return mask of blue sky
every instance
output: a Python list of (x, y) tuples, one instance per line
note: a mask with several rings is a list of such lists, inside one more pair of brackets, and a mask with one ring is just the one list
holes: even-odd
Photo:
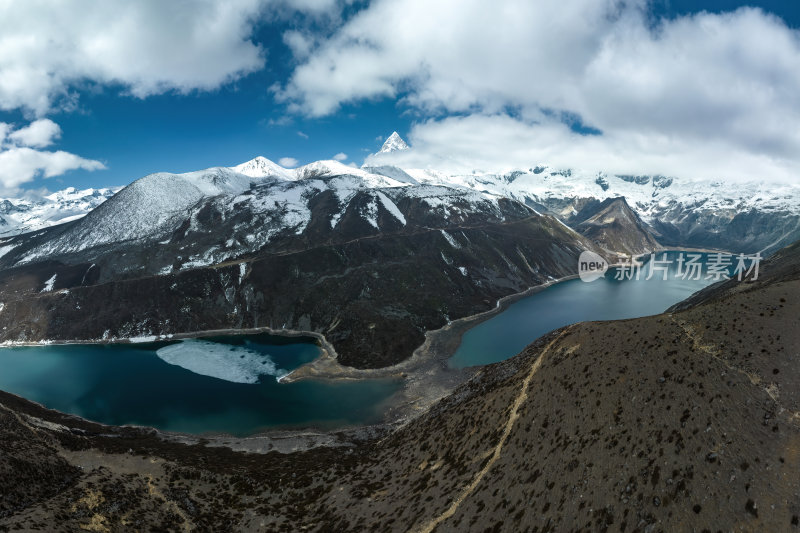
[[(781, 141), (767, 126), (752, 127), (753, 117), (793, 117), (800, 105), (780, 98), (780, 92), (800, 88), (791, 71), (798, 60), (800, 9), (795, 1), (635, 0), (622, 7), (613, 0), (591, 2), (607, 8), (584, 16), (586, 0), (575, 1), (575, 10), (557, 8), (570, 2), (549, 2), (567, 19), (552, 24), (578, 28), (573, 38), (511, 41), (496, 50), (470, 50), (470, 41), (453, 36), (454, 51), (439, 52), (448, 43), (427, 30), (412, 1), (350, 2), (303, 0), (268, 1), (242, 0), (224, 14), (215, 14), (212, 2), (207, 15), (223, 21), (204, 38), (202, 11), (177, 1), (166, 14), (163, 2), (142, 2), (148, 8), (106, 9), (109, 20), (129, 18), (138, 24), (109, 29), (102, 13), (89, 18), (85, 1), (67, 2), (70, 20), (59, 19), (45, 3), (18, 3), (2, 7), (0, 34), (10, 44), (23, 32), (41, 44), (0, 50), (0, 148), (0, 178), (4, 192), (123, 184), (155, 171), (183, 172), (213, 166), (232, 166), (261, 154), (275, 161), (290, 157), (302, 164), (343, 153), (358, 165), (381, 145), (380, 138), (396, 130), (421, 148), (406, 164), (435, 165), (455, 162), (484, 168), (539, 162), (597, 164), (600, 171), (626, 170), (727, 175), (725, 151), (743, 153), (750, 159), (732, 162), (738, 168), (761, 168), (784, 179), (798, 167), (786, 154), (798, 151), (794, 140)], [(605, 55), (593, 52), (608, 44), (614, 66), (674, 56), (675, 42), (686, 40), (702, 51), (707, 25), (739, 35), (743, 28), (754, 28), (753, 35), (740, 35), (745, 47), (780, 34), (760, 58), (737, 61), (738, 46), (721, 37), (718, 54), (703, 59), (712, 68), (726, 69), (708, 83), (740, 83), (756, 93), (779, 93), (759, 108), (733, 93), (720, 109), (711, 109), (702, 87), (680, 92), (642, 74), (638, 92), (624, 93), (616, 82), (587, 75), (583, 94), (571, 95), (569, 80), (604, 64)], [(140, 49), (134, 44), (163, 38), (137, 30), (148, 19), (163, 23), (162, 35), (171, 24), (186, 25), (189, 38), (158, 43), (164, 48)], [(37, 120), (51, 120), (58, 128), (33, 141), (7, 140)], [(484, 7), (476, 3), (471, 18), (454, 22), (450, 33), (480, 27)], [(94, 24), (104, 28), (103, 40), (75, 45), (76, 32), (91, 33)], [(742, 6), (758, 6), (780, 19), (759, 13), (728, 20), (725, 15)], [(635, 43), (614, 40), (618, 33), (649, 42), (652, 50), (640, 57)], [(708, 70), (699, 59), (697, 64), (674, 63), (681, 76)], [(696, 138), (709, 139), (705, 152), (718, 166), (693, 152)], [(549, 31), (549, 22), (536, 20), (539, 12), (524, 10), (533, 28)], [(636, 152), (629, 152), (631, 134), (651, 135)], [(710, 109), (703, 122), (673, 121), (669, 117), (693, 116)], [(557, 56), (574, 71), (550, 64), (547, 55)], [(488, 66), (484, 78), (471, 72), (482, 60)], [(530, 48), (549, 46), (554, 50), (526, 57)], [(493, 3), (496, 11), (517, 6), (511, 1)], [(600, 152), (604, 157), (575, 157), (572, 146), (582, 154)], [(647, 100), (650, 84), (664, 96)], [(517, 81), (535, 90), (508, 90)], [(695, 16), (705, 9), (713, 17), (704, 21)], [(56, 164), (49, 159), (57, 151), (66, 153)], [(451, 18), (447, 10), (429, 16)], [(375, 29), (376, 20), (386, 22), (385, 29)], [(674, 32), (674, 42), (658, 34)], [(175, 55), (161, 62), (160, 53)], [(47, 54), (64, 59), (41, 60)], [(399, 33), (382, 41), (384, 33)]]

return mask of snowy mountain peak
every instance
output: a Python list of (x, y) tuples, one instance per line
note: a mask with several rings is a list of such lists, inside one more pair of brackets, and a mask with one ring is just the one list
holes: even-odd
[(334, 160), (324, 160), (308, 164), (294, 170), (296, 180), (309, 180), (326, 177), (337, 177), (342, 178), (351, 177), (357, 181), (350, 183), (357, 188), (362, 187), (372, 188), (377, 187), (392, 187), (405, 186), (407, 183), (398, 180), (388, 174), (373, 173), (367, 170), (349, 166)]
[(380, 153), (386, 153), (404, 150), (409, 149), (409, 145), (401, 138), (399, 134), (395, 131), (390, 135), (384, 143), (379, 152)]
[(252, 178), (273, 177), (278, 177), (284, 179), (291, 179), (292, 173), (283, 167), (262, 156), (259, 156), (251, 160), (231, 168), (234, 171)]
[(67, 188), (50, 194), (44, 197), (44, 199), (57, 203), (65, 204), (71, 202), (78, 202), (94, 198), (101, 198), (106, 199), (112, 196), (116, 192), (122, 187), (97, 189), (93, 188), (79, 190), (74, 187)]

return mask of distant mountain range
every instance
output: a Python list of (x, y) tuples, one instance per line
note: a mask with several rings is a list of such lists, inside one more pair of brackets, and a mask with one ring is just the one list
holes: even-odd
[[(222, 168), (184, 174), (155, 174), (133, 183), (132, 187), (140, 188), (158, 182), (167, 186), (167, 194), (158, 199), (158, 208), (147, 206), (149, 214), (158, 216), (186, 208), (186, 203), (238, 188), (243, 191), (269, 178), (293, 182), (321, 176), (351, 176), (361, 181), (356, 187), (366, 188), (432, 185), (472, 191), (486, 195), (516, 200), (544, 214), (552, 214), (572, 227), (583, 221), (575, 219), (589, 205), (622, 197), (643, 223), (643, 227), (663, 246), (719, 248), (737, 252), (773, 251), (800, 238), (800, 185), (764, 183), (756, 176), (748, 183), (728, 183), (724, 180), (695, 180), (657, 176), (609, 175), (577, 169), (557, 169), (542, 165), (502, 173), (477, 171), (456, 174), (430, 169), (399, 168), (390, 164), (393, 154), (411, 149), (396, 132), (392, 132), (378, 152), (368, 158), (368, 164), (359, 169), (334, 161), (320, 161), (294, 169), (287, 169), (261, 156), (229, 169)], [(70, 188), (46, 197), (38, 202), (18, 199), (0, 200), (0, 237), (29, 232), (80, 218), (121, 189), (91, 189), (80, 191)], [(233, 180), (227, 190), (215, 189), (215, 179), (206, 184), (202, 176), (215, 172), (219, 175), (216, 181)], [(127, 238), (137, 238), (136, 230), (144, 229), (138, 224), (128, 230)], [(306, 206), (293, 202), (293, 210), (307, 211)], [(252, 180), (233, 178), (231, 172), (244, 175)], [(183, 183), (193, 192), (183, 191)]]
[(119, 191), (122, 187), (78, 190), (70, 187), (35, 200), (20, 198), (0, 199), (0, 238), (38, 230), (44, 228), (78, 219), (83, 216)]

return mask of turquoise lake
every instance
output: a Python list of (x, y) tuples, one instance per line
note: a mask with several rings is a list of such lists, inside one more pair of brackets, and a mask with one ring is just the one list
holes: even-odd
[[(450, 360), (451, 366), (457, 368), (494, 363), (516, 355), (535, 339), (551, 331), (576, 322), (633, 318), (658, 314), (699, 290), (713, 283), (713, 279), (706, 279), (707, 271), (703, 270), (699, 280), (677, 278), (679, 252), (667, 252), (667, 280), (663, 280), (663, 272), (655, 270), (652, 279), (647, 280), (648, 266), (641, 268), (640, 279), (615, 280), (617, 269), (611, 269), (601, 278), (588, 283), (578, 279), (561, 282), (513, 303), (501, 313), (469, 330), (463, 337), (461, 344)], [(705, 267), (708, 263), (709, 254), (703, 253), (700, 261)], [(656, 260), (663, 260), (663, 254), (659, 253)], [(726, 271), (732, 275), (733, 266)], [(685, 266), (681, 272), (687, 272)]]
[(307, 427), (330, 428), (379, 422), (382, 416), (382, 404), (400, 388), (401, 382), (384, 380), (332, 383), (310, 381), (285, 384), (278, 383), (276, 377), (317, 357), (320, 348), (310, 342), (287, 342), (277, 337), (261, 335), (220, 337), (193, 341), (115, 345), (58, 345), (0, 349), (0, 388), (55, 409), (107, 424), (128, 424), (152, 426), (163, 430), (192, 433), (220, 432), (243, 436), (278, 427)]

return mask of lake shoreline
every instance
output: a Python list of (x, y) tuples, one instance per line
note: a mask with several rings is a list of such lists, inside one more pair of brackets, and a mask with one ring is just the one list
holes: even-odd
[(309, 379), (361, 379), (395, 377), (405, 374), (416, 367), (422, 361), (433, 357), (438, 360), (447, 360), (453, 355), (459, 346), (464, 333), (473, 327), (504, 311), (514, 302), (562, 282), (578, 279), (578, 275), (571, 275), (550, 280), (542, 284), (531, 287), (523, 291), (505, 296), (497, 300), (495, 307), (483, 312), (453, 320), (441, 328), (425, 332), (425, 340), (421, 346), (417, 347), (409, 358), (392, 366), (375, 369), (359, 369), (344, 366), (338, 363), (335, 350), (331, 349), (316, 359), (297, 368), (282, 378), (282, 382), (289, 383)]
[(331, 346), (322, 334), (310, 331), (283, 329), (275, 329), (267, 327), (252, 328), (204, 330), (163, 335), (157, 335), (140, 337), (79, 340), (74, 339), (70, 340), (13, 341), (5, 341), (0, 344), (0, 348), (55, 346), (80, 345), (130, 345), (156, 343), (205, 338), (219, 336), (238, 336), (268, 334), (277, 337), (305, 339), (312, 341), (322, 348), (333, 350)]
[[(228, 447), (235, 450), (259, 453), (296, 451), (321, 446), (331, 447), (350, 446), (355, 442), (381, 435), (404, 425), (427, 411), (434, 404), (484, 369), (485, 365), (477, 363), (460, 368), (453, 364), (453, 358), (463, 343), (465, 334), (474, 328), (506, 311), (517, 302), (561, 283), (580, 278), (575, 274), (553, 279), (498, 299), (493, 307), (485, 311), (451, 321), (439, 329), (427, 331), (423, 343), (416, 348), (408, 359), (396, 365), (379, 369), (358, 369), (341, 365), (335, 349), (322, 333), (310, 331), (277, 329), (266, 327), (242, 329), (220, 329), (129, 339), (98, 339), (94, 341), (50, 341), (6, 344), (4, 346), (92, 345), (131, 345), (147, 342), (164, 343), (221, 336), (240, 336), (266, 334), (282, 339), (295, 339), (316, 344), (319, 354), (311, 361), (300, 366), (278, 379), (278, 383), (313, 382), (362, 382), (380, 379), (396, 380), (395, 389), (375, 405), (376, 418), (371, 422), (354, 422), (339, 426), (310, 422), (266, 427), (250, 435), (239, 436), (221, 431), (194, 433), (155, 429), (163, 439), (192, 444)], [(131, 426), (144, 431), (153, 429)]]
[(409, 359), (392, 366), (380, 369), (357, 369), (341, 365), (335, 358), (335, 352), (323, 352), (317, 359), (299, 367), (282, 378), (281, 382), (288, 383), (307, 380), (358, 380), (388, 378), (405, 380), (404, 387), (388, 400), (384, 415), (384, 423), (391, 425), (404, 425), (426, 411), (435, 403), (452, 392), (455, 388), (468, 380), (480, 371), (481, 367), (454, 368), (449, 365), (449, 361), (460, 345), (466, 332), (483, 322), (503, 312), (515, 302), (560, 283), (576, 279), (579, 275), (569, 275), (559, 278), (554, 278), (546, 282), (500, 298), (494, 307), (483, 312), (453, 320), (441, 328), (426, 332), (423, 344), (416, 348)]
[[(191, 445), (201, 443), (207, 446), (221, 446), (253, 453), (267, 453), (271, 451), (286, 453), (322, 446), (332, 447), (349, 446), (358, 441), (386, 434), (406, 424), (425, 412), (435, 403), (481, 371), (481, 366), (458, 369), (449, 366), (448, 362), (460, 345), (464, 334), (472, 328), (504, 311), (511, 305), (519, 300), (562, 282), (578, 279), (578, 275), (568, 275), (500, 298), (492, 309), (455, 320), (439, 329), (426, 332), (424, 343), (416, 349), (408, 359), (395, 365), (381, 369), (357, 369), (339, 364), (335, 350), (321, 333), (292, 331), (294, 337), (311, 336), (320, 342), (321, 353), (316, 359), (297, 368), (279, 380), (283, 383), (306, 381), (342, 381), (378, 379), (404, 379), (403, 387), (388, 399), (382, 409), (382, 422), (374, 425), (351, 425), (335, 429), (323, 429), (315, 426), (289, 427), (271, 429), (245, 437), (237, 437), (222, 433), (192, 434), (155, 430), (162, 438)], [(243, 330), (210, 332), (217, 334), (235, 334)], [(272, 334), (281, 335), (281, 330), (265, 329)]]
[[(416, 349), (408, 359), (394, 366), (381, 369), (356, 369), (339, 364), (335, 349), (321, 333), (295, 330), (278, 330), (266, 327), (256, 328), (207, 330), (147, 338), (147, 342), (167, 342), (227, 335), (233, 336), (263, 334), (286, 338), (306, 339), (314, 342), (320, 349), (319, 356), (278, 380), (283, 383), (303, 381), (358, 381), (376, 379), (396, 379), (405, 381), (400, 390), (387, 399), (381, 409), (381, 422), (371, 425), (353, 424), (333, 429), (312, 425), (288, 425), (265, 430), (243, 437), (223, 432), (193, 433), (171, 431), (136, 425), (122, 426), (144, 431), (155, 431), (162, 439), (193, 445), (222, 446), (237, 451), (256, 453), (268, 453), (272, 451), (287, 453), (322, 446), (334, 447), (351, 446), (356, 442), (385, 434), (405, 424), (424, 412), (432, 405), (480, 371), (480, 367), (457, 369), (449, 367), (448, 361), (458, 348), (464, 335), (468, 330), (506, 310), (514, 302), (561, 282), (577, 278), (577, 274), (552, 280), (500, 298), (492, 309), (455, 320), (439, 329), (426, 332), (424, 343)], [(75, 340), (5, 343), (2, 347), (77, 345), (134, 345), (143, 342), (129, 339), (100, 339), (92, 341)], [(96, 424), (101, 423), (85, 419)]]

